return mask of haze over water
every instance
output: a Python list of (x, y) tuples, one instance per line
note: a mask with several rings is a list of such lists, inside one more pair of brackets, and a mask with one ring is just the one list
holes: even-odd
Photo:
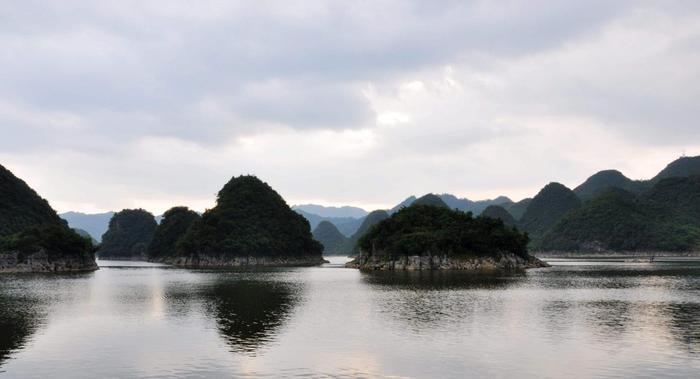
[(133, 377), (359, 377), (378, 376), (411, 377), (561, 377), (565, 376), (650, 377), (693, 377), (700, 369), (700, 263), (554, 262), (554, 267), (511, 276), (476, 276), (458, 272), (368, 273), (342, 268), (340, 259), (335, 259), (324, 267), (279, 269), (250, 272), (189, 270), (139, 263), (101, 261), (101, 271), (77, 275), (7, 275), (0, 277), (0, 326), (4, 332), (0, 341), (0, 377), (56, 378)]

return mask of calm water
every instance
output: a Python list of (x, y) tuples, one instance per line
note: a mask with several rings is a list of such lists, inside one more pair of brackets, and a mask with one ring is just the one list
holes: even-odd
[(508, 277), (481, 277), (455, 273), (367, 274), (331, 264), (323, 267), (241, 272), (192, 271), (146, 264), (102, 261), (102, 270), (87, 274), (58, 276), (36, 275), (0, 275), (0, 377), (36, 378), (183, 377), (465, 377), (696, 377), (700, 371), (700, 263), (675, 263), (555, 262), (557, 266)]

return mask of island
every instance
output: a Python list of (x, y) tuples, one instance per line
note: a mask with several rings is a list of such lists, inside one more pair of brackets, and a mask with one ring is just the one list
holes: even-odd
[(102, 235), (102, 242), (96, 255), (101, 259), (116, 260), (147, 260), (147, 251), (158, 225), (153, 214), (143, 209), (126, 209), (114, 214), (110, 220), (108, 230)]
[(539, 267), (547, 267), (547, 264), (527, 253), (528, 236), (515, 228), (505, 226), (501, 220), (488, 217), (475, 217), (470, 213), (439, 206), (418, 204), (403, 208), (377, 224), (358, 241), (359, 255), (346, 266), (366, 270), (442, 270), (446, 269), (479, 271), (520, 270)]
[(215, 207), (205, 211), (201, 217), (193, 222), (186, 232), (176, 243), (177, 250), (173, 256), (163, 257), (162, 261), (178, 266), (218, 268), (256, 266), (314, 266), (325, 262), (322, 256), (323, 247), (319, 242), (313, 239), (308, 220), (290, 208), (282, 197), (266, 183), (254, 176), (247, 175), (232, 178), (218, 193)]
[(95, 261), (94, 247), (90, 239), (81, 236), (69, 228), (66, 222), (60, 218), (52, 207), (22, 180), (0, 164), (0, 273), (31, 272), (68, 272), (97, 270), (98, 266)]

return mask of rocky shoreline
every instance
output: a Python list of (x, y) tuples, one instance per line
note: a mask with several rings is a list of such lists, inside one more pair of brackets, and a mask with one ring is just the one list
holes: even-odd
[(405, 256), (401, 257), (397, 260), (387, 260), (365, 254), (361, 254), (356, 258), (345, 266), (349, 268), (357, 268), (363, 270), (405, 270), (409, 271), (416, 270), (455, 270), (478, 271), (517, 271), (531, 268), (548, 267), (550, 266), (546, 263), (532, 256), (527, 259), (514, 254), (503, 254), (499, 258), (489, 257), (480, 257), (462, 258), (450, 257), (446, 255), (423, 255)]
[(284, 257), (264, 256), (260, 257), (246, 256), (229, 257), (221, 256), (189, 256), (185, 257), (168, 257), (161, 259), (151, 260), (151, 262), (164, 263), (179, 267), (198, 268), (234, 268), (257, 267), (303, 267), (316, 266), (328, 262), (320, 256), (299, 258), (295, 257)]
[(25, 253), (18, 251), (6, 251), (0, 252), (0, 273), (57, 273), (76, 272), (93, 271), (98, 270), (98, 266), (95, 261), (94, 255), (90, 253), (77, 254), (70, 256), (65, 256), (55, 260), (50, 258), (46, 250), (42, 249), (32, 253)]

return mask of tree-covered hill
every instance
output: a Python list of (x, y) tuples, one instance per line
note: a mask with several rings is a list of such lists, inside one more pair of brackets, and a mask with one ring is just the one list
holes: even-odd
[(46, 200), (42, 198), (22, 180), (17, 177), (0, 164), (0, 236), (4, 236), (22, 231), (28, 228), (43, 225), (59, 225), (66, 226), (65, 222), (59, 217)]
[(313, 231), (313, 237), (324, 246), (324, 255), (343, 255), (348, 253), (343, 251), (348, 239), (329, 221), (322, 221)]
[(527, 236), (512, 228), (505, 227), (500, 220), (484, 217), (473, 218), (471, 214), (446, 208), (426, 205), (415, 205), (401, 210), (379, 223), (360, 239), (358, 245), (362, 251), (375, 256), (381, 255), (390, 260), (396, 260), (405, 256), (440, 255), (459, 257), (496, 257), (504, 253), (527, 257)]
[(160, 260), (166, 257), (171, 257), (176, 255), (176, 249), (177, 243), (196, 220), (200, 219), (200, 215), (196, 212), (186, 207), (173, 207), (164, 213), (162, 220), (156, 229), (152, 239), (148, 247), (148, 256), (149, 260)]
[(528, 206), (526, 211), (518, 224), (519, 228), (529, 233), (532, 247), (538, 248), (542, 237), (558, 220), (568, 212), (579, 207), (581, 202), (573, 191), (561, 184), (557, 183), (550, 183), (543, 188), (533, 199)]
[(440, 197), (434, 194), (430, 193), (415, 200), (410, 206), (421, 205), (428, 205), (446, 208), (450, 208)]
[(680, 252), (700, 250), (700, 176), (662, 179), (649, 191), (639, 195), (615, 188), (610, 188), (565, 216), (545, 235), (541, 246), (543, 250), (578, 251), (672, 251)]
[(603, 191), (609, 188), (618, 188), (635, 194), (640, 193), (645, 189), (645, 184), (640, 181), (634, 181), (623, 175), (620, 171), (614, 170), (605, 170), (597, 173), (590, 177), (583, 183), (574, 189), (574, 193), (582, 200), (588, 200), (598, 195)]
[(520, 220), (526, 211), (529, 205), (533, 198), (526, 198), (522, 200), (517, 202), (502, 205), (504, 209), (506, 209), (513, 217), (516, 221)]
[(670, 163), (652, 179), (650, 180), (651, 184), (655, 184), (663, 179), (679, 177), (687, 177), (700, 175), (700, 156), (696, 156), (692, 157), (682, 157)]
[(100, 258), (107, 259), (145, 259), (148, 247), (156, 230), (157, 224), (153, 215), (149, 212), (142, 209), (125, 209), (113, 215), (112, 219), (110, 220), (108, 229), (102, 237), (102, 243), (97, 254)]
[(347, 241), (343, 249), (343, 253), (350, 255), (357, 253), (357, 244), (361, 237), (365, 235), (371, 228), (383, 220), (389, 218), (389, 213), (384, 210), (376, 210), (371, 212), (366, 216), (361, 225), (358, 229)]
[(501, 206), (495, 205), (491, 205), (482, 212), (480, 216), (483, 217), (488, 217), (501, 220), (506, 226), (512, 226), (516, 225), (516, 221), (510, 213), (506, 209)]
[(94, 258), (93, 245), (89, 238), (84, 238), (69, 228), (50, 206), (47, 201), (42, 198), (23, 181), (15, 176), (8, 170), (0, 165), (0, 271), (14, 272), (15, 270), (49, 272), (84, 270), (92, 270), (97, 268)]
[(292, 257), (298, 259), (321, 260), (322, 246), (312, 238), (308, 221), (289, 207), (282, 197), (267, 184), (253, 176), (239, 176), (231, 179), (218, 194), (216, 206), (203, 214), (201, 219), (193, 224), (178, 245), (178, 255), (198, 260), (205, 257)]

